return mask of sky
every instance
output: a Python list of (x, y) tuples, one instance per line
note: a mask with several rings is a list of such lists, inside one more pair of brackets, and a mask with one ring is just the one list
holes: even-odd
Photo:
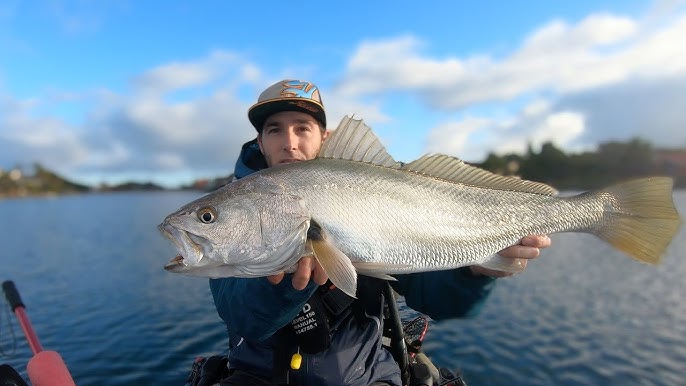
[(686, 2), (618, 0), (570, 1), (359, 1), (334, 2), (301, 0), (296, 2), (169, 1), (3, 0), (0, 4), (0, 170), (39, 163), (73, 181), (91, 185), (152, 181), (166, 187), (176, 187), (200, 179), (230, 175), (242, 144), (257, 135), (247, 119), (247, 110), (263, 89), (284, 78), (312, 81), (320, 88), (331, 130), (348, 114), (366, 121), (397, 161), (409, 162), (427, 153), (444, 153), (475, 163), (491, 154), (521, 153), (549, 141), (569, 154), (594, 149), (599, 143), (641, 138), (660, 148), (686, 148)]

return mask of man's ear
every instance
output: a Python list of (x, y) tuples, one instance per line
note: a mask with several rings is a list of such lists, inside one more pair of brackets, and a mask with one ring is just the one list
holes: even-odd
[(264, 153), (262, 142), (262, 133), (258, 133), (257, 138), (257, 142), (260, 150), (263, 155)]
[(330, 131), (329, 130), (325, 130), (322, 135), (322, 143), (324, 142), (330, 133)]

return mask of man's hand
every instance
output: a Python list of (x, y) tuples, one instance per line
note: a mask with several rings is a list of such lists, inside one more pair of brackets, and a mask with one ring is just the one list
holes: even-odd
[[(298, 261), (296, 270), (293, 275), (292, 282), (293, 287), (297, 290), (302, 290), (306, 287), (310, 280), (313, 280), (316, 284), (321, 285), (326, 284), (328, 277), (320, 265), (313, 256), (305, 256)], [(284, 279), (284, 272), (266, 277), (271, 284), (278, 284)]]
[[(528, 260), (536, 258), (540, 255), (540, 249), (549, 247), (552, 244), (550, 238), (546, 235), (532, 235), (524, 237), (520, 240), (519, 244), (511, 246), (502, 250), (497, 254), (503, 257), (517, 259), (519, 264), (524, 268), (526, 267)], [(513, 275), (513, 273), (493, 270), (474, 265), (476, 266), (469, 266), (473, 274), (494, 277), (504, 277)]]

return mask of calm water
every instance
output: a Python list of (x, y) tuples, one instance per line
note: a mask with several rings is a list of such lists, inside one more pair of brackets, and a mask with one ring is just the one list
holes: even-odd
[[(110, 194), (10, 200), (0, 200), (0, 280), (14, 280), (21, 294), (30, 318), (44, 348), (60, 351), (78, 385), (182, 385), (195, 356), (223, 353), (226, 342), (225, 330), (214, 309), (206, 280), (175, 275), (163, 271), (162, 266), (175, 252), (157, 232), (156, 226), (166, 214), (199, 195), (197, 193), (166, 193)], [(638, 264), (590, 236), (574, 234), (553, 235), (553, 246), (521, 275), (501, 281), (481, 314), (475, 318), (433, 324), (424, 347), (439, 365), (461, 369), (471, 385), (686, 385), (686, 232), (683, 226), (660, 267)], [(0, 362), (9, 363), (25, 375), (25, 364), (32, 355), (18, 325), (6, 304), (0, 308)], [(682, 214), (686, 212), (686, 191), (675, 192), (675, 200)], [(12, 353), (12, 329), (17, 347)]]

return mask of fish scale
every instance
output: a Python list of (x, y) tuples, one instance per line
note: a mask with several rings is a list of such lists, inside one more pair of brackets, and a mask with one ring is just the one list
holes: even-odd
[(326, 230), (335, 246), (355, 261), (384, 262), (397, 267), (384, 268), (384, 273), (400, 273), (453, 268), (479, 263), (484, 258), (518, 241), (522, 236), (530, 234), (545, 234), (563, 231), (589, 231), (589, 224), (600, 223), (602, 214), (603, 196), (586, 196), (587, 202), (570, 203), (569, 199), (519, 192), (502, 191), (469, 186), (411, 173), (384, 169), (373, 165), (333, 159), (321, 159), (298, 163), (296, 173), (290, 168), (275, 168), (265, 172), (257, 190), (269, 191), (272, 181), (277, 181), (282, 188), (304, 199), (308, 213)]

